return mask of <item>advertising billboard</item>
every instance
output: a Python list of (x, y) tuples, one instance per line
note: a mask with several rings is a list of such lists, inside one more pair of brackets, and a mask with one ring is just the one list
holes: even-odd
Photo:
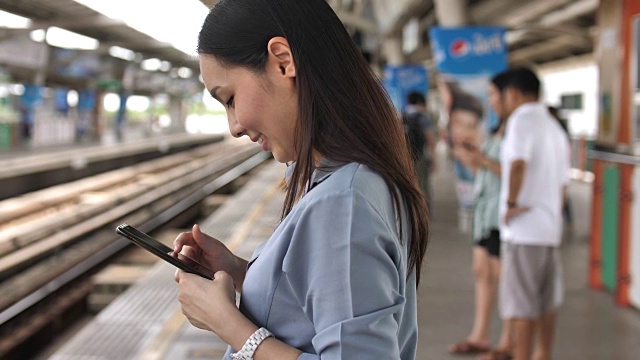
[(491, 77), (507, 68), (507, 46), (504, 38), (505, 29), (501, 27), (467, 27), (449, 28), (435, 27), (430, 30), (430, 37), (438, 76), (437, 83), (443, 107), (443, 115), (447, 118), (446, 137), (449, 148), (454, 156), (454, 169), (457, 179), (457, 194), (461, 208), (472, 208), (474, 199), (473, 188), (474, 174), (471, 168), (462, 157), (456, 156), (463, 144), (471, 145), (480, 148), (490, 131), (499, 124), (498, 116), (490, 109), (488, 98), (488, 89)]

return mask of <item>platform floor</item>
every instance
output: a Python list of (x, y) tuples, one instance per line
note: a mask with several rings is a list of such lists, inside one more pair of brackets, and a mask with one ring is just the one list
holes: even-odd
[[(173, 280), (173, 268), (164, 264), (157, 264), (151, 273), (110, 305), (54, 355), (51, 359), (220, 359), (226, 346), (212, 334), (193, 328), (182, 316), (175, 297), (176, 289)], [(553, 359), (574, 360), (637, 360), (640, 353), (640, 310), (615, 308), (612, 295), (602, 292), (590, 290), (587, 285), (588, 246), (587, 242), (591, 184), (576, 182), (570, 185), (575, 219), (572, 230), (568, 232), (563, 250), (566, 285), (566, 301), (559, 314)], [(435, 193), (431, 243), (428, 252), (423, 280), (419, 290), (419, 318), (420, 334), (418, 359), (465, 359), (447, 353), (448, 345), (465, 337), (470, 330), (473, 317), (473, 282), (471, 272), (471, 247), (467, 236), (458, 230), (457, 213), (451, 172), (442, 165), (434, 179)], [(277, 219), (283, 195), (276, 189), (285, 167), (274, 163), (267, 166), (228, 202), (201, 225), (205, 231), (221, 239), (226, 239), (229, 246), (242, 255), (248, 257), (258, 243), (267, 239)], [(499, 332), (499, 321), (495, 314), (492, 329), (492, 340), (496, 342)]]
[[(607, 293), (589, 289), (587, 284), (589, 253), (588, 242), (591, 204), (592, 184), (573, 181), (569, 190), (574, 218), (573, 227), (565, 229), (565, 238), (562, 249), (565, 281), (565, 302), (559, 312), (556, 330), (553, 359), (566, 360), (640, 360), (640, 311), (635, 309), (622, 309), (615, 306), (613, 296)], [(447, 349), (449, 345), (466, 337), (471, 330), (473, 319), (473, 280), (471, 272), (472, 251), (467, 235), (461, 234), (457, 229), (456, 205), (452, 179), (454, 174), (441, 167), (434, 179), (435, 194), (431, 244), (428, 250), (423, 283), (420, 288), (419, 318), (420, 334), (418, 359), (462, 359), (466, 357), (449, 355)], [(497, 342), (500, 332), (500, 324), (496, 314), (492, 327), (492, 342)]]

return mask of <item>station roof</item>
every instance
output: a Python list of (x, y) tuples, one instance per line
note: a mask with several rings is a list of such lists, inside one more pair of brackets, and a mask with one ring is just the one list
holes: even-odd
[[(507, 27), (506, 39), (509, 49), (509, 62), (513, 65), (537, 65), (593, 52), (596, 33), (596, 13), (601, 0), (467, 0), (467, 25), (495, 25)], [(422, 0), (328, 0), (347, 26), (362, 32), (373, 34), (379, 38), (398, 36), (409, 21), (413, 18), (419, 19), (420, 43), (416, 50), (406, 55), (410, 62), (428, 61), (432, 57), (427, 31), (432, 26), (438, 25), (435, 7), (437, 1), (440, 5), (446, 1)]]
[[(27, 29), (0, 29), (0, 39), (11, 37), (14, 33), (43, 29), (54, 26), (96, 39), (101, 43), (99, 50), (106, 52), (112, 46), (119, 46), (142, 54), (144, 58), (156, 58), (198, 70), (197, 58), (190, 56), (177, 49), (170, 44), (158, 41), (154, 37), (136, 30), (122, 21), (112, 19), (92, 9), (73, 0), (0, 0), (0, 9), (18, 15), (31, 19), (33, 24)], [(203, 12), (207, 10), (203, 7)]]
[[(508, 28), (507, 37), (510, 64), (537, 65), (570, 57), (593, 53), (596, 32), (596, 12), (600, 0), (467, 0), (469, 25), (500, 25)], [(97, 39), (101, 44), (99, 50), (106, 51), (111, 46), (120, 46), (142, 54), (146, 58), (154, 57), (197, 70), (198, 66), (196, 58), (133, 28), (121, 21), (112, 19), (73, 0), (0, 0), (0, 9), (32, 19), (32, 25), (27, 29), (0, 29), (0, 42), (16, 33), (55, 26)], [(374, 43), (380, 45), (381, 39), (400, 35), (405, 25), (413, 18), (418, 19), (421, 37), (417, 48), (405, 55), (408, 61), (430, 63), (431, 53), (427, 30), (438, 23), (435, 8), (434, 0), (327, 0), (332, 6), (352, 33), (359, 32), (375, 39)], [(210, 6), (218, 0), (200, 0), (205, 5)]]

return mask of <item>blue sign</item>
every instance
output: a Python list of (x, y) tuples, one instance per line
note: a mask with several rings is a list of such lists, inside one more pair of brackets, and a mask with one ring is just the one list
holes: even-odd
[(63, 116), (67, 116), (69, 111), (68, 94), (68, 89), (64, 88), (57, 88), (54, 92), (54, 105), (57, 112)]
[(87, 110), (92, 110), (95, 108), (96, 100), (96, 94), (95, 90), (84, 89), (86, 90), (80, 90), (79, 94), (78, 109)]
[(428, 85), (428, 76), (425, 67), (417, 65), (404, 65), (400, 66), (386, 66), (384, 74), (384, 85), (398, 111), (403, 111), (406, 105), (406, 99), (409, 93), (414, 92), (418, 92), (427, 97)]
[(430, 34), (437, 70), (449, 74), (495, 74), (507, 68), (507, 46), (505, 40), (505, 29), (501, 27), (473, 27), (447, 28), (435, 27), (430, 30)]
[(22, 114), (21, 121), (24, 124), (29, 125), (33, 125), (35, 121), (35, 109), (42, 99), (42, 86), (33, 84), (24, 84), (24, 92), (20, 99), (21, 110)]

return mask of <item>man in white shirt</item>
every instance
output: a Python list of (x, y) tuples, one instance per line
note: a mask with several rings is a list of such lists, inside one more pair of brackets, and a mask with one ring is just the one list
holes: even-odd
[(556, 313), (563, 300), (562, 271), (559, 250), (562, 231), (562, 206), (568, 178), (569, 162), (569, 145), (566, 137), (557, 121), (550, 115), (545, 105), (538, 102), (540, 83), (536, 75), (530, 69), (516, 68), (507, 71), (508, 82), (505, 92), (505, 106), (510, 114), (501, 151), (502, 183), (500, 198), (501, 234), (503, 245), (500, 284), (500, 310), (504, 319), (511, 320), (515, 330), (514, 345), (514, 359), (519, 360), (531, 360), (535, 325), (539, 324), (536, 350), (533, 359), (538, 360), (550, 360)]

